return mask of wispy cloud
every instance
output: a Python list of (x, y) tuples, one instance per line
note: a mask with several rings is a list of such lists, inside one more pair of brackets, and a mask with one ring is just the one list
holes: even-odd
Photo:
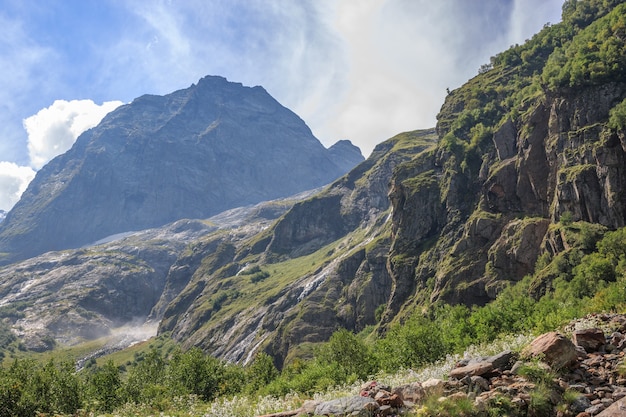
[(9, 19), (0, 12), (0, 68), (0, 158), (20, 163), (26, 162), (22, 150), (23, 142), (19, 140), (25, 136), (20, 124), (21, 119), (32, 110), (29, 105), (37, 91), (44, 95), (47, 89), (45, 81), (54, 83), (55, 77), (53, 73), (46, 75), (47, 64), (52, 64), (56, 61), (54, 51), (40, 45), (27, 34), (21, 22)]
[(61, 1), (41, 3), (11, 2), (0, 13), (0, 123), (0, 160), (39, 167), (61, 148), (65, 150), (78, 130), (69, 126), (68, 113), (60, 112), (43, 127), (26, 134), (20, 122), (45, 107), (51, 115), (55, 100), (90, 99), (100, 102), (112, 100), (128, 101), (145, 93), (164, 94), (190, 85), (205, 75), (221, 75), (245, 85), (262, 85), (284, 105), (298, 113), (327, 147), (339, 139), (351, 139), (367, 155), (376, 144), (401, 131), (433, 126), (447, 88), (459, 87), (496, 53), (533, 35), (545, 22), (558, 22), (562, 0), (299, 0), (187, 0), (181, 3), (169, 0), (111, 0), (93, 3), (81, 3), (71, 7)]
[(455, 88), (477, 73), (480, 65), (489, 62), (489, 58), (514, 43), (520, 43), (540, 29), (544, 23), (541, 19), (547, 15), (559, 17), (560, 1), (529, 0), (519, 1), (480, 1), (454, 0), (433, 2), (429, 0), (372, 0), (357, 2), (342, 2), (336, 10), (335, 27), (349, 52), (350, 67), (346, 68), (349, 85), (346, 93), (337, 98), (340, 104), (337, 111), (315, 128), (324, 137), (345, 137), (354, 141), (367, 153), (378, 143), (400, 131), (431, 127), (436, 123), (435, 117), (444, 99), (447, 88)]

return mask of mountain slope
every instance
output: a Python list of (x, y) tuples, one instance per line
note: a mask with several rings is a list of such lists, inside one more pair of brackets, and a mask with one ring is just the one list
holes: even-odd
[(287, 196), (328, 183), (341, 175), (363, 156), (352, 146), (341, 146), (331, 151), (324, 148), (301, 119), (278, 103), (261, 87), (247, 88), (219, 77), (204, 77), (198, 84), (165, 96), (143, 96), (109, 114), (98, 126), (82, 134), (68, 152), (54, 159), (40, 170), (20, 200), (0, 225), (0, 252), (6, 253), (4, 263), (49, 251), (81, 246), (112, 234), (159, 226), (183, 218), (205, 218), (231, 208)]
[(180, 267), (186, 268), (184, 275), (172, 268), (167, 281), (176, 282), (181, 290), (164, 311), (159, 332), (172, 332), (173, 337), (188, 347), (196, 345), (218, 356), (234, 361), (248, 361), (260, 349), (269, 350), (280, 365), (291, 356), (305, 354), (308, 345), (325, 340), (340, 326), (357, 330), (377, 323), (376, 308), (386, 303), (394, 285), (387, 271), (387, 254), (390, 248), (388, 184), (396, 166), (433, 151), (436, 139), (433, 129), (401, 134), (377, 146), (369, 158), (318, 194), (295, 205), (270, 228), (251, 238), (242, 240), (224, 236), (217, 249), (202, 250), (201, 245), (191, 249), (187, 257), (179, 259)]
[[(437, 129), (402, 133), (378, 145), (369, 158), (327, 187), (267, 221), (198, 237), (184, 249), (161, 279), (163, 291), (150, 312), (161, 333), (170, 335), (186, 347), (199, 346), (213, 355), (245, 363), (261, 350), (271, 354), (278, 367), (312, 353), (314, 344), (323, 341), (339, 328), (359, 331), (374, 325), (379, 334), (411, 315), (428, 313), (440, 303), (482, 305), (493, 301), (503, 289), (529, 276), (532, 280), (526, 295), (535, 298), (558, 290), (555, 281), (572, 278), (563, 272), (572, 271), (606, 231), (625, 227), (626, 223), (626, 4), (603, 0), (566, 3), (562, 23), (547, 27), (525, 44), (498, 54), (476, 77), (448, 95), (438, 116)], [(271, 203), (262, 209), (273, 211)]]
[[(590, 1), (566, 4), (563, 23), (547, 27), (524, 45), (514, 47), (493, 58), (489, 67), (446, 98), (439, 115), (435, 138), (431, 137), (430, 146), (418, 146), (425, 136), (417, 132), (405, 136), (400, 147), (393, 140), (383, 143), (371, 157), (319, 195), (295, 206), (271, 228), (253, 239), (232, 245), (230, 254), (221, 258), (218, 269), (197, 268), (184, 291), (167, 308), (160, 328), (188, 346), (198, 345), (217, 355), (234, 360), (244, 360), (261, 348), (274, 356), (277, 365), (308, 352), (310, 344), (325, 339), (341, 326), (356, 331), (377, 322), (382, 333), (388, 324), (440, 302), (480, 306), (494, 299), (503, 288), (533, 272), (538, 258), (549, 263), (573, 244), (562, 234), (561, 221), (577, 222), (581, 230), (612, 230), (626, 225), (626, 122), (626, 51), (623, 32), (626, 20), (626, 5), (615, 2)], [(545, 275), (529, 296), (550, 291), (553, 276)], [(275, 291), (264, 298), (246, 299), (246, 293), (263, 294), (265, 283)], [(243, 273), (252, 265), (259, 274), (254, 280)], [(215, 261), (214, 253), (197, 254), (196, 258)], [(594, 45), (589, 55), (578, 54), (586, 45)], [(296, 271), (286, 272), (296, 264)]]
[(96, 244), (78, 249), (47, 253), (0, 268), (0, 327), (10, 326), (26, 349), (39, 351), (52, 349), (56, 345), (66, 346), (115, 334), (117, 329), (125, 326), (140, 327), (147, 322), (154, 331), (167, 302), (180, 291), (171, 277), (183, 273), (190, 265), (180, 265), (181, 255), (191, 248), (192, 252), (200, 247), (213, 251), (225, 235), (240, 239), (253, 235), (266, 228), (296, 202), (309, 196), (311, 192), (296, 196), (248, 207), (230, 210), (205, 220), (180, 220), (159, 228), (111, 236)]

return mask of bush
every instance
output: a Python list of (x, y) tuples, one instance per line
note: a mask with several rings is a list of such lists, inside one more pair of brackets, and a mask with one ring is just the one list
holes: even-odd
[(442, 330), (435, 321), (422, 316), (416, 316), (410, 318), (405, 325), (392, 327), (385, 337), (375, 342), (375, 351), (377, 363), (384, 371), (394, 371), (404, 368), (418, 367), (442, 358), (451, 351), (451, 346), (446, 344)]
[(351, 332), (345, 329), (340, 329), (333, 334), (327, 343), (322, 346), (317, 355), (318, 360), (323, 364), (335, 366), (341, 370), (343, 377), (335, 383), (345, 382), (349, 377), (354, 376), (358, 379), (364, 379), (368, 377), (373, 370), (373, 364), (372, 355), (368, 346), (361, 339)]
[(82, 407), (82, 394), (80, 382), (75, 372), (73, 364), (66, 362), (58, 364), (51, 360), (43, 366), (37, 364), (33, 361), (27, 360), (15, 360), (10, 367), (0, 369), (0, 416), (27, 416), (31, 417), (37, 413), (51, 414), (56, 413), (72, 414)]
[(278, 378), (279, 373), (275, 366), (271, 357), (265, 353), (258, 353), (254, 360), (246, 369), (247, 389), (248, 392), (256, 392), (267, 387), (271, 382)]
[(624, 130), (626, 127), (626, 100), (625, 100), (614, 106), (610, 111), (609, 115), (610, 114), (608, 123), (608, 127), (609, 127), (615, 130)]
[(206, 401), (212, 401), (220, 392), (220, 384), (224, 377), (224, 364), (219, 360), (209, 355), (204, 354), (201, 349), (195, 347), (183, 353), (180, 349), (174, 352), (167, 366), (167, 385), (171, 396), (185, 396), (191, 394), (196, 395)]

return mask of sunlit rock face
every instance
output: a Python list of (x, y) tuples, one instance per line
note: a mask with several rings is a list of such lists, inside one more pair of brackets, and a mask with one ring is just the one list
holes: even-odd
[(205, 77), (196, 84), (165, 96), (144, 95), (110, 113), (97, 127), (82, 134), (68, 152), (54, 159), (40, 170), (22, 197), (0, 226), (0, 252), (4, 253), (4, 264), (48, 251), (77, 247), (112, 234), (159, 226), (181, 218), (205, 218), (230, 208), (247, 205), (290, 195), (326, 184), (343, 174), (363, 158), (357, 148), (344, 141), (330, 151), (323, 146), (299, 117), (276, 101), (261, 87), (245, 87), (218, 77)]

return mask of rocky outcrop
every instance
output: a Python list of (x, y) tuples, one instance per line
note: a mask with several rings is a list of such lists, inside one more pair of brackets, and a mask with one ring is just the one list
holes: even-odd
[[(626, 341), (626, 317), (619, 315), (600, 315), (586, 318), (573, 323), (571, 327), (592, 325), (600, 327), (590, 329), (585, 327), (575, 332), (601, 334), (603, 339), (602, 347), (586, 353), (579, 344), (575, 347), (573, 341), (556, 332), (547, 333), (538, 337), (524, 350), (539, 355), (535, 359), (521, 358), (510, 350), (486, 357), (475, 357), (461, 360), (449, 371), (447, 379), (431, 379), (424, 381), (414, 381), (394, 387), (387, 386), (371, 380), (360, 386), (360, 396), (349, 396), (326, 401), (306, 401), (301, 409), (288, 412), (277, 413), (270, 416), (311, 415), (346, 416), (354, 415), (373, 416), (400, 415), (404, 413), (414, 413), (425, 416), (446, 414), (460, 404), (464, 415), (486, 416), (493, 415), (590, 416), (607, 417), (624, 415), (623, 407), (626, 396), (625, 379), (621, 370), (625, 356)], [(558, 355), (564, 349), (574, 354), (567, 353), (569, 367), (565, 369), (563, 359)], [(604, 333), (600, 328), (610, 329), (611, 333)]]
[(206, 218), (228, 209), (283, 197), (324, 185), (336, 179), (363, 159), (358, 149), (347, 142), (341, 142), (331, 150), (324, 148), (298, 116), (278, 103), (261, 87), (248, 88), (219, 77), (205, 77), (196, 84), (165, 96), (143, 96), (109, 114), (98, 126), (82, 134), (68, 152), (54, 159), (38, 172), (31, 184), (0, 226), (0, 251), (4, 257), (0, 262), (5, 263), (50, 251), (77, 247), (116, 233), (140, 230), (160, 226), (182, 218)]
[[(389, 270), (395, 284), (391, 296), (394, 314), (387, 316), (389, 320), (416, 298), (469, 305), (484, 304), (495, 298), (502, 288), (534, 272), (537, 259), (547, 253), (551, 256), (567, 249), (554, 242), (554, 225), (564, 219), (568, 222), (586, 222), (611, 230), (624, 226), (626, 221), (626, 154), (621, 132), (610, 128), (608, 124), (611, 110), (626, 97), (626, 84), (619, 80), (595, 84), (551, 90), (547, 88), (525, 103), (519, 115), (503, 114), (499, 122), (490, 121), (492, 127), (480, 142), (468, 132), (490, 123), (485, 119), (471, 123), (473, 113), (466, 109), (478, 85), (483, 91), (506, 86), (505, 69), (501, 68), (489, 75), (480, 75), (448, 96), (440, 114), (437, 131), (442, 142), (429, 158), (419, 157), (398, 167), (392, 179), (389, 194), (392, 207), (392, 241)], [(463, 123), (469, 124), (463, 129), (456, 126)]]

